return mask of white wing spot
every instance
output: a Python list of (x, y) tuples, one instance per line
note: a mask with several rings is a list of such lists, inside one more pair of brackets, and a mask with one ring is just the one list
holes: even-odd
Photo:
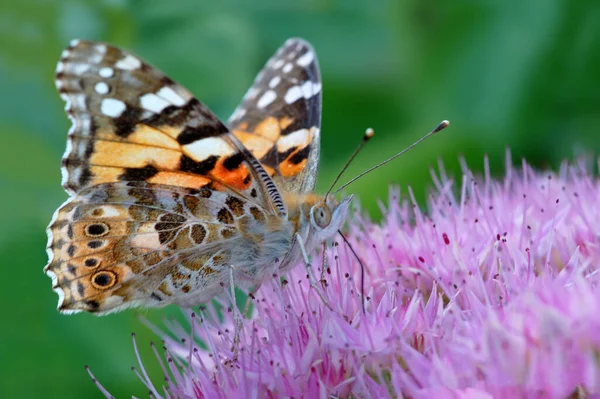
[(196, 161), (200, 162), (212, 156), (227, 156), (234, 153), (234, 149), (222, 139), (217, 137), (210, 137), (198, 140), (184, 146), (184, 153)]
[(320, 92), (322, 87), (321, 83), (315, 83), (311, 81), (306, 81), (300, 86), (296, 86), (290, 87), (284, 97), (285, 103), (291, 104), (301, 98), (309, 99)]
[(155, 223), (150, 222), (141, 224), (138, 228), (137, 234), (132, 238), (131, 243), (134, 247), (147, 248), (160, 248), (161, 244), (159, 238), (159, 234), (155, 228)]
[(102, 101), (101, 106), (101, 111), (104, 115), (115, 118), (118, 117), (125, 111), (126, 107), (125, 103), (119, 100), (111, 98), (107, 98)]
[(115, 66), (120, 69), (129, 70), (133, 70), (141, 67), (141, 61), (137, 58), (129, 54), (124, 58), (115, 63)]
[(310, 135), (308, 129), (303, 129), (295, 131), (289, 134), (283, 135), (278, 139), (277, 144), (277, 150), (280, 152), (284, 152), (294, 147), (299, 147), (304, 146), (309, 143)]
[(286, 63), (282, 70), (284, 73), (288, 73), (293, 69), (293, 65), (291, 63), (287, 63), (287, 65)]
[(69, 179), (69, 173), (65, 166), (61, 166), (61, 177), (62, 175), (61, 181), (61, 185), (64, 186), (66, 185)]
[(265, 92), (258, 101), (257, 104), (258, 108), (264, 108), (273, 102), (277, 97), (277, 96), (275, 92), (271, 90), (268, 90), (270, 91)]
[(315, 95), (319, 93), (321, 89), (321, 84), (319, 83), (314, 83), (311, 81), (306, 81), (302, 86), (302, 91), (305, 98), (308, 99)]
[(120, 216), (120, 212), (117, 208), (110, 206), (104, 205), (93, 209), (89, 211), (90, 216), (94, 210), (101, 210), (101, 216), (98, 216), (102, 218), (116, 217)]
[(65, 64), (62, 62), (58, 62), (56, 68), (55, 73), (58, 73), (56, 74), (63, 72), (65, 68)]
[[(67, 158), (71, 153), (73, 149), (72, 144), (72, 140), (68, 138), (65, 151), (63, 155), (63, 158)], [(65, 171), (66, 173), (66, 169), (65, 167)]]
[(78, 39), (72, 39), (70, 43), (70, 47), (76, 47), (80, 42), (80, 40)]
[(284, 99), (287, 104), (291, 104), (299, 99), (304, 96), (303, 95), (302, 89), (298, 86), (293, 86), (289, 88), (284, 97)]
[(109, 78), (113, 76), (114, 75), (114, 71), (112, 68), (108, 67), (104, 67), (99, 70), (99, 75), (104, 78)]
[(151, 111), (155, 113), (159, 113), (165, 108), (172, 104), (164, 99), (152, 93), (148, 93), (140, 98), (140, 103), (143, 108), (147, 110)]
[(156, 233), (144, 232), (144, 234), (139, 234), (135, 235), (131, 241), (131, 245), (135, 247), (144, 248), (144, 249), (153, 248), (157, 249), (161, 247), (161, 243), (159, 238), (159, 234), (157, 231)]
[(274, 88), (280, 83), (281, 79), (281, 77), (279, 76), (274, 76), (270, 81), (268, 85), (270, 88)]
[(318, 94), (322, 89), (322, 84), (319, 82), (315, 83), (313, 83), (313, 92), (314, 94)]
[(185, 105), (186, 101), (182, 96), (175, 92), (172, 88), (168, 87), (162, 87), (157, 93), (157, 95), (165, 99), (171, 103), (172, 104), (177, 106), (181, 106)]
[(109, 91), (109, 86), (104, 82), (97, 82), (94, 88), (97, 93), (103, 95), (108, 93)]
[(296, 62), (299, 66), (304, 67), (308, 66), (314, 59), (314, 54), (311, 50), (306, 53), (298, 58)]
[(283, 59), (279, 59), (273, 63), (273, 69), (278, 69), (282, 67), (284, 65), (285, 61)]
[(69, 57), (70, 53), (70, 51), (66, 49), (61, 52), (61, 57), (59, 58), (64, 59), (65, 59)]

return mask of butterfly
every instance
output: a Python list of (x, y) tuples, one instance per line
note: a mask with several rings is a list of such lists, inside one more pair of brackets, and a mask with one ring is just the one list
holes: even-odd
[(59, 295), (58, 310), (63, 313), (87, 312), (105, 314), (136, 306), (159, 307), (171, 304), (189, 307), (208, 301), (235, 281), (238, 285), (257, 286), (276, 271), (283, 273), (302, 261), (308, 266), (308, 255), (339, 230), (347, 216), (351, 197), (338, 202), (333, 196), (313, 194), (319, 162), (322, 83), (315, 50), (302, 39), (288, 39), (268, 61), (226, 124), (179, 84), (133, 54), (104, 43), (74, 40), (63, 52), (56, 68), (56, 85), (72, 123), (62, 161), (62, 184), (70, 198), (56, 211), (47, 230), (49, 261), (44, 270), (52, 279), (52, 288)]

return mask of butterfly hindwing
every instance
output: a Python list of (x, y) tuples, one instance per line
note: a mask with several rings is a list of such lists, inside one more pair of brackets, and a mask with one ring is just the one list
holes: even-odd
[(75, 40), (63, 53), (56, 72), (56, 85), (62, 97), (67, 103), (66, 110), (73, 122), (68, 138), (67, 149), (63, 158), (63, 187), (72, 195), (83, 189), (99, 184), (120, 181), (144, 181), (154, 184), (166, 184), (194, 188), (210, 185), (214, 189), (232, 189), (269, 210), (281, 210), (273, 202), (279, 203), (278, 193), (264, 189), (270, 180), (261, 175), (261, 168), (251, 154), (241, 146), (227, 128), (209, 109), (186, 90), (159, 71), (132, 54), (106, 44)]
[(259, 74), (228, 122), (231, 129), (236, 136), (253, 154), (270, 174), (279, 188), (288, 192), (297, 193), (313, 191), (316, 181), (320, 147), (321, 101), (321, 79), (315, 51), (308, 43), (300, 39), (289, 39), (266, 64)]
[(137, 305), (162, 306), (171, 303), (189, 306), (206, 301), (222, 289), (221, 284), (227, 281), (233, 247), (239, 247), (243, 238), (237, 226), (263, 220), (268, 217), (264, 212), (240, 196), (207, 188), (194, 189), (139, 182), (112, 182), (86, 188), (66, 203), (57, 211), (48, 231), (48, 250), (50, 260), (44, 271), (53, 278), (53, 288), (59, 295), (59, 311), (67, 313), (86, 311), (101, 314)]

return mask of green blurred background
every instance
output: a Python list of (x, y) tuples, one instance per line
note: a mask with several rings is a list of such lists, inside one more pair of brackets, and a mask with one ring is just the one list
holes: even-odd
[[(475, 171), (482, 171), (484, 154), (489, 154), (493, 173), (502, 174), (504, 149), (510, 147), (515, 160), (525, 157), (537, 167), (556, 167), (562, 159), (584, 152), (597, 153), (600, 148), (600, 3), (596, 0), (460, 0), (444, 1), (426, 0), (320, 1), (316, 0), (210, 1), (180, 0), (158, 1), (125, 0), (81, 1), (5, 0), (0, 7), (0, 166), (1, 207), (0, 256), (4, 275), (0, 298), (4, 309), (0, 331), (0, 398), (66, 398), (101, 397), (82, 367), (87, 363), (116, 397), (148, 394), (129, 368), (135, 361), (129, 332), (136, 331), (148, 366), (159, 384), (161, 378), (147, 345), (154, 336), (139, 320), (139, 313), (131, 311), (98, 319), (90, 315), (60, 316), (55, 310), (57, 296), (50, 290), (50, 280), (41, 272), (46, 260), (44, 230), (55, 208), (67, 198), (60, 186), (59, 165), (69, 124), (53, 82), (53, 72), (61, 51), (73, 37), (100, 40), (132, 50), (190, 89), (225, 120), (268, 57), (289, 37), (300, 36), (312, 42), (318, 52), (324, 83), (324, 102), (320, 190), (326, 189), (368, 126), (374, 128), (377, 134), (350, 169), (348, 178), (406, 146), (446, 118), (453, 124), (442, 134), (350, 187), (377, 219), (376, 198), (385, 197), (389, 182), (412, 187), (421, 201), (430, 185), (429, 168), (441, 157), (452, 175), (458, 174), (458, 155), (463, 154)], [(143, 312), (148, 318), (158, 322), (178, 309)]]

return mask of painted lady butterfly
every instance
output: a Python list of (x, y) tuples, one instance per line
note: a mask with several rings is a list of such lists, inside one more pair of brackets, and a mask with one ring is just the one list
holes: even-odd
[(309, 44), (299, 39), (290, 39), (269, 60), (226, 125), (185, 89), (153, 67), (131, 54), (106, 44), (76, 40), (63, 52), (56, 70), (56, 85), (73, 123), (62, 162), (63, 186), (71, 197), (57, 210), (47, 230), (49, 263), (44, 270), (52, 279), (53, 288), (59, 295), (58, 310), (64, 313), (84, 311), (101, 314), (119, 311), (132, 306), (156, 307), (175, 304), (187, 307), (205, 302), (230, 285), (230, 274), (237, 284), (258, 285), (278, 269), (283, 272), (303, 260), (309, 266), (308, 254), (338, 230), (346, 218), (351, 197), (338, 202), (331, 195), (321, 196), (313, 194), (319, 161), (321, 106), (321, 80), (315, 52)]

